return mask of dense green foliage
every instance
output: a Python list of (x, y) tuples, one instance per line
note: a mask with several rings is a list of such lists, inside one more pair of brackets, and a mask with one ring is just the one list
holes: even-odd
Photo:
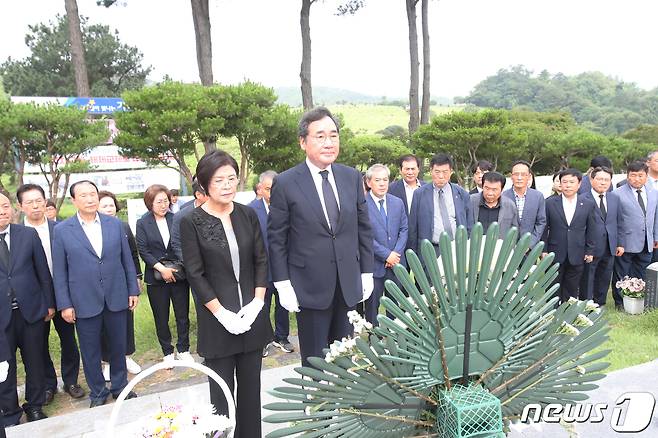
[[(30, 26), (24, 40), (31, 52), (30, 56), (20, 60), (9, 58), (0, 66), (0, 74), (3, 78), (5, 90), (11, 95), (34, 96), (76, 96), (76, 91), (73, 67), (69, 45), (68, 23), (66, 17), (58, 15), (55, 21), (47, 24), (42, 23)], [(89, 24), (86, 18), (81, 17), (81, 22), (90, 89), (93, 96), (119, 96), (124, 90), (135, 89), (142, 87), (152, 67), (142, 67), (143, 55), (137, 48), (121, 43), (117, 31), (112, 32), (108, 26), (97, 24)]]
[(457, 101), (481, 107), (503, 109), (521, 108), (537, 111), (566, 111), (572, 114), (575, 121), (585, 128), (606, 134), (620, 134), (641, 124), (658, 124), (658, 89), (647, 91), (638, 88), (635, 84), (623, 82), (598, 72), (588, 72), (573, 76), (567, 76), (561, 73), (553, 75), (544, 70), (537, 76), (522, 66), (517, 66), (510, 69), (501, 69), (495, 74), (480, 82), (468, 96)]

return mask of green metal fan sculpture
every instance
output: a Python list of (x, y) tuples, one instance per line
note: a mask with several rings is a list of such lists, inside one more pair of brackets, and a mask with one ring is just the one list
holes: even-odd
[(529, 250), (530, 234), (517, 241), (517, 229), (510, 230), (503, 241), (498, 239), (498, 224), (491, 224), (485, 237), (480, 223), (474, 226), (469, 241), (466, 229), (459, 227), (453, 243), (445, 232), (440, 239), (441, 258), (437, 259), (430, 241), (422, 242), (423, 263), (412, 250), (406, 253), (412, 275), (399, 265), (393, 269), (405, 293), (392, 280), (386, 283), (386, 295), (380, 301), (393, 318), (379, 314), (376, 329), (352, 313), (351, 318), (355, 324), (355, 337), (334, 342), (326, 352), (326, 358), (309, 358), (312, 367), (295, 368), (302, 377), (283, 379), (291, 386), (277, 388), (271, 393), (284, 401), (268, 404), (266, 408), (277, 412), (265, 418), (266, 422), (288, 424), (266, 436), (272, 438), (288, 436), (383, 438), (420, 436), (453, 437), (504, 436), (504, 423), (519, 417), (527, 403), (568, 403), (587, 399), (585, 392), (597, 387), (593, 382), (605, 376), (601, 373), (609, 364), (600, 361), (610, 351), (590, 352), (605, 342), (609, 329), (597, 306), (591, 302), (572, 300), (557, 306), (557, 285), (552, 285), (558, 270), (551, 254), (537, 262), (543, 248), (543, 242)]

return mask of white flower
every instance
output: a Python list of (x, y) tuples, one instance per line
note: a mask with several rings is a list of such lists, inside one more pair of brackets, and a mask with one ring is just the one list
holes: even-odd
[(587, 372), (586, 371), (585, 367), (579, 365), (575, 367), (576, 372), (577, 372), (582, 375), (583, 375)]
[(305, 413), (305, 415), (310, 416), (311, 414), (311, 408), (310, 406), (306, 406), (304, 411)]
[(558, 329), (556, 333), (559, 334), (563, 334), (568, 335), (573, 337), (577, 336), (581, 333), (580, 332), (577, 328), (572, 325), (568, 323), (563, 321)]
[(579, 300), (573, 297), (571, 297), (568, 299), (568, 303), (572, 305), (578, 303)]
[(576, 318), (573, 323), (575, 326), (584, 327), (588, 327), (593, 326), (593, 322), (586, 316), (583, 314), (579, 314)]
[(592, 300), (588, 300), (585, 307), (584, 311), (587, 312), (593, 312), (597, 314), (599, 314), (601, 310), (599, 304), (596, 303)]

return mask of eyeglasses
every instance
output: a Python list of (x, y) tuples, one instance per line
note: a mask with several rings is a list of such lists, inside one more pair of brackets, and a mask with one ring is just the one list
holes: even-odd
[(32, 206), (34, 205), (39, 206), (44, 204), (45, 202), (45, 200), (41, 198), (39, 198), (37, 199), (25, 201), (22, 202), (22, 205), (28, 206)]
[(214, 180), (211, 181), (211, 184), (215, 186), (223, 186), (227, 184), (230, 186), (237, 184), (238, 180), (237, 176), (233, 175), (234, 176), (230, 176), (227, 178), (218, 178)]
[(328, 139), (331, 144), (336, 144), (339, 140), (339, 134), (337, 133), (332, 133), (329, 135), (324, 134), (320, 133), (322, 134), (313, 135), (309, 135), (310, 137), (314, 139), (321, 144), (325, 144)]
[(170, 203), (169, 199), (166, 198), (158, 201), (154, 201), (153, 204), (156, 205), (166, 205), (170, 204)]

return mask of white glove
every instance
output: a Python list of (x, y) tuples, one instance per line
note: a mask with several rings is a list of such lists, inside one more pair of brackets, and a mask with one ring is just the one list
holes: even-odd
[(285, 280), (283, 281), (274, 282), (274, 285), (279, 295), (279, 301), (282, 307), (283, 307), (290, 312), (300, 312), (299, 305), (296, 294), (290, 280)]
[(8, 375), (9, 367), (8, 361), (2, 361), (4, 362), (0, 362), (0, 383), (6, 381)]
[(218, 311), (213, 314), (218, 321), (226, 328), (226, 330), (235, 335), (241, 334), (251, 329), (251, 327), (249, 323), (241, 318), (235, 313), (223, 307), (221, 307)]
[(370, 297), (372, 293), (374, 288), (374, 284), (373, 273), (361, 273), (362, 290), (363, 296), (362, 302), (366, 301)]
[(254, 297), (252, 301), (241, 309), (237, 314), (240, 319), (250, 325), (254, 324), (253, 323), (264, 306), (264, 301), (258, 297)]

